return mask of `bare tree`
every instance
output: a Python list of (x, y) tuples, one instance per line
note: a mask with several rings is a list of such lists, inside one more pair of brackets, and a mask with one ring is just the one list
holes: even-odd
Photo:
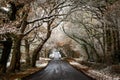
[(7, 66), (7, 61), (8, 61), (11, 50), (12, 44), (12, 39), (6, 34), (4, 35), (5, 41), (4, 39), (0, 41), (0, 43), (3, 47), (3, 49), (1, 49), (0, 63), (0, 71), (1, 73), (5, 73), (7, 68), (6, 64)]
[[(104, 1), (99, 0), (97, 1), (92, 1), (94, 0), (88, 1), (87, 0), (83, 1), (79, 0), (79, 1), (74, 0), (74, 3), (81, 4), (78, 9), (80, 11), (76, 12), (79, 13), (85, 11), (85, 12), (87, 15), (83, 15), (84, 13), (81, 15), (77, 15), (77, 17), (72, 18), (72, 20), (71, 22), (78, 24), (79, 24), (81, 30), (82, 26), (84, 27), (85, 31), (87, 36), (81, 36), (79, 33), (74, 34), (76, 33), (70, 34), (68, 35), (68, 34), (66, 31), (67, 35), (70, 37), (85, 47), (86, 52), (88, 53), (89, 50), (87, 46), (84, 46), (87, 45), (92, 48), (95, 54), (97, 54), (97, 55), (99, 59), (104, 58), (103, 61), (108, 63), (109, 64), (115, 63), (113, 62), (113, 58), (117, 53), (117, 57), (119, 54), (118, 55), (119, 51), (120, 50), (116, 50), (119, 48), (119, 29), (118, 25), (119, 17), (116, 17), (119, 13), (118, 7), (119, 1), (113, 0), (115, 1), (108, 1), (110, 0)], [(87, 16), (90, 15), (92, 17), (84, 18), (80, 16)], [(91, 23), (91, 21), (95, 21), (97, 23), (93, 24), (94, 22)], [(99, 49), (103, 51), (101, 52), (99, 54)], [(98, 50), (96, 46), (101, 45), (98, 48)], [(86, 22), (86, 19), (88, 19), (90, 20)], [(102, 54), (103, 57), (100, 57), (102, 52)], [(89, 56), (92, 54), (86, 54)], [(83, 43), (82, 43), (78, 41), (82, 41)], [(77, 35), (79, 34), (79, 36)], [(97, 41), (97, 45), (96, 43)], [(82, 44), (84, 43), (84, 45)], [(117, 58), (118, 60), (118, 56)]]
[[(10, 35), (13, 41), (13, 47), (11, 63), (8, 71), (12, 71), (13, 72), (17, 70), (20, 70), (20, 66), (21, 52), (20, 50), (21, 46), (21, 41), (35, 29), (39, 29), (40, 26), (44, 26), (46, 28), (46, 32), (44, 38), (41, 38), (41, 40), (39, 44), (38, 42), (38, 46), (34, 49), (32, 57), (32, 67), (35, 67), (36, 61), (36, 59), (43, 46), (47, 41), (50, 38), (52, 30), (58, 26), (63, 20), (72, 10), (71, 6), (72, 7), (76, 7), (71, 4), (73, 3), (68, 0), (54, 0), (42, 2), (37, 2), (33, 0), (32, 0), (28, 2), (27, 0), (22, 0), (24, 1), (13, 1), (11, 2), (15, 5), (14, 7), (16, 8), (16, 12), (14, 14), (15, 18), (13, 19), (10, 18), (6, 16), (7, 17), (3, 18), (1, 25), (2, 26), (1, 29), (2, 33), (0, 34), (9, 33), (9, 37)], [(26, 52), (28, 52), (29, 54), (28, 46), (26, 44)], [(4, 13), (1, 15), (7, 15), (6, 13), (4, 14)], [(33, 26), (29, 26), (32, 24), (33, 24)], [(38, 11), (34, 11), (37, 10), (38, 8)], [(20, 9), (17, 9), (18, 8)], [(65, 11), (66, 10), (68, 11)], [(45, 24), (47, 25), (44, 25)]]

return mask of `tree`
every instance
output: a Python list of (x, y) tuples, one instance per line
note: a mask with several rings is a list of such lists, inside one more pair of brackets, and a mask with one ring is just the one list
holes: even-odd
[[(7, 61), (8, 61), (11, 50), (12, 45), (12, 41), (10, 37), (8, 36), (6, 36), (6, 40), (1, 40), (0, 43), (1, 44), (3, 45), (3, 48), (0, 61), (0, 72), (5, 73), (7, 68), (6, 65), (7, 65)], [(7, 35), (7, 34), (6, 33), (6, 35)]]
[[(70, 1), (68, 0), (54, 0), (42, 2), (41, 1), (39, 2), (32, 0), (29, 1), (29, 2), (26, 0), (19, 1), (12, 1), (13, 4), (15, 4), (15, 8), (19, 7), (17, 6), (23, 6), (18, 9), (17, 9), (15, 13), (14, 12), (15, 18), (13, 19), (9, 19), (9, 17), (5, 16), (7, 17), (3, 18), (1, 25), (2, 26), (1, 31), (5, 31), (1, 33), (3, 34), (4, 33), (9, 33), (9, 34), (13, 41), (13, 47), (11, 63), (9, 69), (9, 71), (15, 72), (16, 70), (20, 70), (20, 66), (21, 50), (20, 52), (21, 44), (22, 40), (26, 37), (33, 31), (36, 29), (39, 29), (39, 27), (44, 26), (46, 28), (46, 32), (44, 38), (41, 38), (41, 40), (37, 47), (33, 50), (32, 61), (32, 67), (35, 67), (36, 59), (43, 46), (47, 41), (50, 38), (52, 30), (59, 25), (62, 21), (72, 10), (72, 8), (70, 8), (75, 6), (72, 6)], [(64, 11), (66, 8), (67, 10), (69, 6), (69, 10), (68, 11)], [(24, 45), (27, 46), (26, 49), (30, 45)], [(2, 15), (8, 15), (3, 13)], [(27, 49), (26, 52), (28, 51)], [(5, 4), (7, 4), (6, 2)], [(45, 24), (47, 25), (44, 25)]]
[(105, 56), (110, 58), (108, 62), (107, 60), (108, 64), (120, 63), (119, 62), (119, 54), (120, 56), (119, 52), (120, 44), (119, 29), (119, 23), (120, 17), (117, 16), (120, 14), (119, 5), (120, 1), (119, 0), (113, 3), (113, 4), (108, 6), (104, 16), (105, 16), (106, 20), (107, 20), (105, 28), (106, 37), (105, 38), (106, 45), (105, 46), (107, 56)]
[[(99, 57), (98, 57), (99, 59), (101, 54), (102, 53), (103, 53), (103, 57), (104, 57), (103, 61), (109, 64), (115, 63), (114, 59), (111, 57), (115, 57), (114, 56), (112, 56), (117, 54), (117, 61), (120, 61), (118, 60), (119, 46), (119, 27), (118, 25), (119, 17), (117, 17), (119, 13), (119, 0), (109, 0), (103, 1), (99, 0), (95, 1), (91, 0), (91, 1), (86, 0), (84, 1), (79, 0), (79, 1), (74, 0), (74, 3), (77, 4), (81, 4), (76, 12), (77, 12), (76, 14), (84, 11), (88, 14), (86, 15), (78, 15), (73, 18), (72, 18), (71, 22), (79, 24), (81, 30), (82, 25), (84, 27), (86, 34), (87, 32), (87, 37), (84, 37), (79, 34), (80, 33), (73, 34), (69, 34), (69, 36), (67, 32), (64, 32), (70, 37), (80, 44), (81, 45), (83, 45), (85, 49), (88, 54), (87, 54), (90, 58), (88, 50), (89, 52), (90, 46), (94, 51), (94, 53), (98, 55)], [(101, 49), (103, 51), (99, 54), (96, 53), (100, 52), (96, 50), (98, 48), (94, 45), (96, 45), (96, 41), (97, 41), (97, 45), (102, 45), (100, 46), (99, 46), (98, 50)], [(86, 16), (88, 15), (92, 15), (90, 16), (89, 16), (87, 22), (86, 20), (87, 18), (80, 17), (82, 16)], [(91, 24), (90, 18), (93, 21), (97, 22), (97, 24)], [(80, 35), (80, 36), (78, 36), (78, 34)], [(89, 49), (88, 48), (89, 45)], [(84, 43), (81, 43), (82, 42)]]
[[(94, 60), (98, 61), (102, 58), (100, 58), (100, 53), (98, 52), (102, 52), (101, 47), (102, 47), (102, 43), (99, 42), (101, 42), (100, 38), (101, 39), (102, 32), (100, 28), (99, 27), (98, 29), (96, 24), (94, 24), (94, 20), (98, 25), (99, 23), (97, 20), (93, 19), (91, 21), (92, 16), (91, 18), (91, 13), (90, 11), (86, 11), (81, 9), (81, 12), (80, 10), (73, 13), (72, 16), (68, 17), (68, 21), (70, 21), (70, 25), (69, 23), (68, 26), (71, 25), (71, 26), (68, 31), (63, 26), (63, 30), (65, 33), (66, 34), (71, 38), (77, 42), (77, 43), (81, 45), (82, 48), (86, 51), (88, 58), (88, 60), (92, 61), (96, 61)], [(98, 45), (101, 45), (97, 47), (100, 49), (97, 49), (96, 45), (100, 44)]]
[[(59, 25), (64, 19), (69, 13), (70, 15), (70, 11), (64, 12), (63, 11), (64, 9), (71, 6), (71, 4), (66, 3), (70, 0), (66, 1), (68, 0), (64, 0), (62, 1), (50, 1), (46, 2), (47, 6), (43, 5), (45, 6), (41, 5), (41, 6), (43, 10), (45, 13), (45, 15), (49, 16), (50, 15), (50, 17), (48, 17), (45, 21), (47, 30), (46, 28), (46, 34), (44, 39), (42, 39), (42, 40), (37, 47), (37, 48), (34, 49), (32, 59), (32, 67), (35, 67), (36, 62), (37, 58), (38, 55), (44, 45), (50, 37), (53, 29), (57, 27), (58, 25), (59, 27)], [(50, 8), (45, 8), (45, 7), (49, 7)]]

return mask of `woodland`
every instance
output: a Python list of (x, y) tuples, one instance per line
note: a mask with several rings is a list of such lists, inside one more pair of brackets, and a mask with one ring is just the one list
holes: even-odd
[[(20, 78), (25, 76), (25, 74), (29, 74), (29, 71), (35, 71), (39, 69), (35, 66), (38, 64), (37, 61), (40, 61), (39, 65), (45, 62), (45, 58), (49, 59), (49, 55), (51, 50), (54, 48), (58, 49), (62, 54), (62, 58), (67, 58), (73, 60), (73, 59), (77, 62), (100, 72), (109, 72), (104, 74), (106, 74), (110, 73), (110, 76), (117, 75), (119, 78), (120, 76), (120, 33), (119, 31), (120, 27), (120, 0), (0, 0), (0, 79), (6, 80), (8, 80), (3, 78), (5, 77), (11, 78), (10, 76), (14, 77), (14, 75)], [(27, 72), (21, 75), (16, 73)]]

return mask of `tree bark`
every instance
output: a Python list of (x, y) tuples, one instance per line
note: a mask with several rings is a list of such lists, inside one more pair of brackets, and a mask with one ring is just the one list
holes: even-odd
[(42, 40), (42, 41), (38, 46), (33, 52), (32, 59), (32, 65), (30, 66), (35, 67), (36, 63), (37, 57), (39, 54), (39, 53), (44, 45), (50, 37), (51, 35), (51, 30), (49, 28), (47, 34), (46, 39)]
[[(109, 25), (108, 27), (107, 25), (106, 32), (105, 36), (106, 34), (105, 41), (105, 48), (106, 58), (106, 62), (109, 66), (110, 65), (114, 63), (116, 63), (117, 57), (114, 56), (117, 54), (119, 54), (119, 46), (120, 48), (119, 39), (119, 31), (115, 29), (117, 28), (114, 26), (113, 25), (112, 29), (110, 29), (111, 25)], [(116, 58), (116, 59), (115, 60), (115, 58)]]
[(119, 33), (118, 28), (114, 28), (118, 30), (114, 30), (113, 28), (112, 33), (112, 40), (113, 38), (112, 44), (113, 42), (112, 51), (113, 49), (112, 53), (112, 57), (113, 59), (112, 60), (114, 61), (112, 61), (114, 64), (119, 63), (120, 57), (120, 49), (119, 51), (120, 47), (120, 43), (119, 40), (120, 42), (119, 37)]
[(12, 39), (11, 38), (7, 38), (6, 41), (2, 42), (4, 48), (3, 49), (3, 50), (0, 62), (0, 72), (5, 73), (6, 73), (7, 66), (6, 66), (8, 61), (11, 50), (12, 44)]
[(80, 44), (82, 49), (84, 50), (87, 56), (87, 61), (91, 60), (90, 59), (90, 57), (88, 49), (86, 44)]
[(10, 72), (15, 72), (17, 69), (19, 72), (20, 68), (20, 60), (21, 56), (20, 49), (22, 37), (19, 36), (21, 35), (17, 36), (16, 36), (13, 41), (14, 41), (13, 49), (11, 62), (10, 66), (8, 70)]
[(106, 45), (105, 47), (106, 51), (105, 54), (106, 52), (106, 62), (107, 64), (111, 64), (112, 62), (111, 54), (112, 52), (111, 45), (112, 47), (111, 38), (111, 33), (109, 29), (110, 28), (107, 28), (106, 33), (106, 37), (105, 41)]
[(29, 44), (27, 39), (25, 39), (25, 51), (26, 57), (25, 55), (26, 59), (26, 66), (29, 66), (30, 64), (30, 57), (29, 50), (30, 44)]

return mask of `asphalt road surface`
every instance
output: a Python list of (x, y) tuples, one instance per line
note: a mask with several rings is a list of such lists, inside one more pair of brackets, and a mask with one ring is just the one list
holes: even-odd
[(46, 68), (41, 71), (39, 71), (29, 76), (23, 78), (22, 80), (95, 80), (93, 79), (90, 77), (89, 77), (83, 73), (79, 71), (74, 68), (68, 63), (66, 61), (58, 60), (51, 60)]

